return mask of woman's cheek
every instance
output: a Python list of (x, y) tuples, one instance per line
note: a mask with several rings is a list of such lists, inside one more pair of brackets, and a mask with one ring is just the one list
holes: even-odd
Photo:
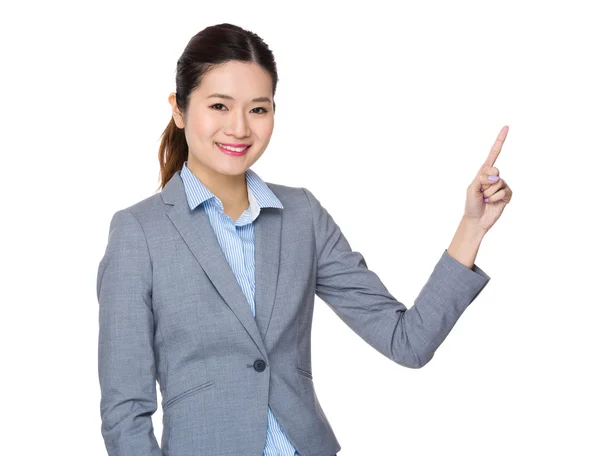
[(272, 117), (268, 119), (264, 119), (264, 121), (259, 123), (255, 128), (255, 132), (260, 138), (264, 140), (268, 139), (271, 135), (273, 131), (274, 124), (274, 120)]

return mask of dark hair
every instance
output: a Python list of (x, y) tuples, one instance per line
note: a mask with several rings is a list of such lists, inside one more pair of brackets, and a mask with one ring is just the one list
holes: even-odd
[[(233, 60), (256, 63), (266, 70), (271, 75), (274, 97), (278, 79), (277, 70), (273, 54), (265, 42), (257, 34), (232, 24), (224, 23), (207, 27), (191, 38), (177, 62), (176, 75), (176, 102), (181, 114), (185, 116), (191, 94), (200, 84), (204, 74), (214, 67)], [(161, 183), (159, 189), (163, 188), (175, 173), (181, 169), (188, 156), (188, 146), (183, 129), (178, 128), (172, 116), (162, 135), (158, 153)]]

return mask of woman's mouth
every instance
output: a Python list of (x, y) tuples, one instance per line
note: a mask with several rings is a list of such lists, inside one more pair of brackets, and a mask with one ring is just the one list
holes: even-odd
[(218, 143), (216, 143), (217, 147), (223, 152), (229, 155), (236, 156), (241, 156), (246, 154), (248, 150), (251, 145), (234, 145), (236, 146), (229, 145), (225, 145)]

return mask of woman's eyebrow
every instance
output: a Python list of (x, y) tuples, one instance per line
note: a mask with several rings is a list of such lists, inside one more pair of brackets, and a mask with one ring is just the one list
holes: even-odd
[[(224, 94), (214, 93), (210, 95), (206, 98), (219, 98), (231, 100), (235, 100), (232, 96)], [(266, 102), (270, 103), (271, 99), (268, 97), (257, 97), (250, 101), (255, 102)]]

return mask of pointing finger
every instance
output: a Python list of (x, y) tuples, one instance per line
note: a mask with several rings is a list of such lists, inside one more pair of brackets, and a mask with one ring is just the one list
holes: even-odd
[(479, 171), (483, 171), (485, 168), (494, 166), (495, 161), (499, 155), (508, 132), (509, 126), (504, 126), (501, 130), (497, 137), (485, 162)]

